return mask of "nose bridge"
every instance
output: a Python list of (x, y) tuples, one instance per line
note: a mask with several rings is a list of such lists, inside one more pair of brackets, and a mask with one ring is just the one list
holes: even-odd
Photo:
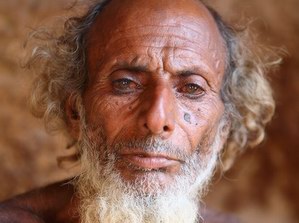
[(147, 103), (148, 105), (145, 112), (144, 126), (150, 131), (154, 134), (158, 134), (165, 133), (173, 131), (174, 127), (174, 115), (173, 111), (174, 105), (172, 90), (167, 84), (163, 83), (158, 85), (153, 88), (148, 99)]
[(157, 86), (153, 93), (153, 95), (150, 104), (150, 110), (153, 110), (153, 113), (160, 116), (162, 118), (166, 118), (171, 109), (170, 110), (171, 103), (169, 89), (168, 89), (164, 86)]

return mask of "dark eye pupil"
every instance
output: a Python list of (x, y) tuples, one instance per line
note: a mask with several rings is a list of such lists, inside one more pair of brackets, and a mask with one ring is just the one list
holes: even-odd
[(129, 85), (129, 81), (127, 80), (121, 80), (120, 83), (122, 85)]
[(115, 82), (115, 85), (120, 88), (126, 88), (130, 86), (131, 81), (130, 80), (122, 79), (123, 80), (119, 80)]
[(187, 84), (187, 91), (190, 93), (195, 93), (199, 88), (199, 87), (193, 84), (189, 84), (188, 86)]
[(129, 79), (123, 78), (124, 79), (120, 79), (113, 81), (113, 88), (120, 93), (129, 93), (135, 91), (139, 89), (139, 85), (135, 82)]

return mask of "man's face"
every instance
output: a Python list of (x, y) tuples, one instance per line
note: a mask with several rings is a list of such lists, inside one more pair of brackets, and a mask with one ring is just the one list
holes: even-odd
[(182, 174), (184, 167), (188, 162), (188, 157), (198, 157), (198, 162), (207, 162), (211, 154), (221, 149), (222, 145), (211, 148), (225, 107), (220, 97), (220, 90), (225, 67), (225, 48), (215, 23), (209, 13), (198, 1), (155, 1), (112, 1), (96, 20), (88, 34), (87, 53), (89, 75), (88, 84), (84, 93), (83, 100), (86, 115), (87, 133), (89, 138), (94, 144), (102, 143), (98, 141), (99, 134), (103, 134), (107, 148), (115, 157), (114, 169), (118, 172), (124, 182), (130, 183), (142, 178), (149, 186), (152, 182), (164, 188), (173, 183), (176, 176)]

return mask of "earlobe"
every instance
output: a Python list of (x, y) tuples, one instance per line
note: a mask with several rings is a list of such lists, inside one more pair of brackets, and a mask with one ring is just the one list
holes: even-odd
[(74, 140), (78, 140), (80, 136), (80, 126), (81, 118), (78, 109), (78, 95), (72, 94), (68, 96), (66, 101), (65, 104), (65, 108), (66, 120), (67, 128), (68, 132), (70, 135)]

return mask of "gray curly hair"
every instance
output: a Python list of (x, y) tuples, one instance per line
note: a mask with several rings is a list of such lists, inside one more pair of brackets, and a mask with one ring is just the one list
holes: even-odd
[[(265, 134), (265, 125), (269, 122), (273, 115), (275, 106), (270, 85), (265, 76), (269, 69), (280, 62), (279, 58), (272, 54), (263, 54), (261, 48), (254, 50), (254, 45), (250, 44), (252, 40), (247, 29), (237, 30), (227, 25), (218, 14), (214, 10), (207, 6), (216, 22), (227, 48), (228, 61), (221, 92), (222, 99), (225, 105), (225, 110), (231, 120), (230, 134), (226, 143), (223, 155), (223, 164), (225, 169), (230, 166), (235, 156), (249, 146), (255, 146), (263, 141)], [(39, 40), (40, 46), (34, 48), (31, 56), (27, 64), (29, 68), (35, 68), (38, 74), (33, 85), (30, 103), (33, 114), (39, 117), (43, 116), (47, 130), (65, 130), (67, 133), (67, 122), (65, 110), (65, 102), (70, 95), (74, 95), (78, 97), (78, 103), (86, 85), (88, 75), (86, 61), (86, 34), (97, 16), (102, 10), (111, 0), (104, 0), (100, 1), (96, 1), (90, 8), (86, 14), (81, 17), (73, 17), (68, 19), (64, 24), (64, 28), (62, 33), (36, 32), (35, 37)]]

